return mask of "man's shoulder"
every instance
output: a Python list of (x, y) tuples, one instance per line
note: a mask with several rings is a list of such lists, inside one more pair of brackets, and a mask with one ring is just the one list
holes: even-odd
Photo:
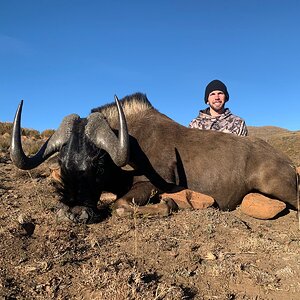
[(245, 122), (245, 120), (239, 116), (234, 114), (228, 109), (226, 109), (225, 114), (227, 117), (238, 121)]

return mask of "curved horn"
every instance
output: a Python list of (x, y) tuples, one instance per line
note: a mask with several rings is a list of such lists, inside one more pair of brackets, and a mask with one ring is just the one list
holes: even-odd
[(22, 147), (21, 136), (21, 125), (20, 127), (22, 109), (23, 103), (23, 99), (19, 105), (14, 119), (12, 133), (10, 151), (10, 156), (12, 161), (18, 168), (26, 170), (33, 169), (39, 165), (56, 152), (58, 152), (62, 145), (65, 143), (69, 136), (71, 131), (70, 129), (73, 123), (79, 116), (75, 115), (71, 115), (64, 118), (58, 130), (47, 140), (36, 154), (32, 157), (27, 157), (24, 152)]
[(96, 146), (106, 151), (110, 156), (115, 164), (120, 167), (124, 166), (128, 163), (129, 157), (129, 138), (127, 126), (125, 116), (123, 110), (119, 101), (115, 94), (115, 100), (118, 111), (119, 119), (119, 124), (120, 126), (118, 139), (102, 114), (98, 112), (91, 114), (88, 118), (88, 123), (86, 127), (85, 133)]

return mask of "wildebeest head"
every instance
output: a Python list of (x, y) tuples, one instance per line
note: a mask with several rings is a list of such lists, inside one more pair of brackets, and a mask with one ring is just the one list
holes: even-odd
[(38, 166), (55, 153), (59, 153), (58, 158), (61, 169), (62, 181), (64, 186), (63, 193), (63, 201), (76, 204), (80, 203), (85, 204), (96, 201), (95, 197), (99, 196), (99, 189), (101, 189), (101, 177), (106, 167), (121, 167), (127, 164), (129, 157), (129, 140), (126, 122), (123, 110), (116, 96), (115, 101), (117, 106), (119, 118), (119, 133), (118, 139), (110, 127), (103, 115), (99, 112), (93, 113), (86, 118), (81, 118), (75, 114), (70, 115), (64, 118), (61, 124), (54, 134), (49, 138), (35, 155), (31, 157), (26, 156), (23, 150), (21, 140), (21, 129), (20, 124), (23, 101), (22, 100), (17, 110), (13, 125), (10, 156), (13, 162), (18, 168), (26, 170), (32, 169)]

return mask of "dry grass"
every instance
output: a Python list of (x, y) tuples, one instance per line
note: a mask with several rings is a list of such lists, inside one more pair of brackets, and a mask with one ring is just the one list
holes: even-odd
[(1, 151), (3, 152), (8, 150), (10, 146), (10, 135), (6, 134), (2, 135), (0, 135), (0, 153)]
[(292, 161), (297, 165), (295, 166), (300, 166), (300, 159), (299, 155), (300, 143), (300, 131), (291, 131), (284, 129), (276, 127), (268, 126), (262, 127), (249, 127), (249, 135), (258, 137), (266, 141), (274, 147), (289, 156)]
[(12, 123), (5, 122), (1, 123), (3, 122), (0, 122), (0, 135), (4, 135), (6, 133), (10, 133), (12, 130)]
[[(47, 138), (49, 138), (54, 132), (54, 130), (49, 129), (45, 130), (41, 133), (38, 131), (33, 129), (29, 129), (23, 128), (22, 131), (22, 143), (24, 151), (27, 155), (32, 155), (36, 153)], [(11, 139), (12, 123), (5, 122), (3, 123), (0, 122), (0, 151), (4, 152), (8, 150), (10, 146)]]

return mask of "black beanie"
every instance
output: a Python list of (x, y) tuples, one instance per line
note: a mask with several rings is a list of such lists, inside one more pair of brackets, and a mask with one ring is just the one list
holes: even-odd
[(219, 80), (212, 80), (207, 86), (205, 90), (205, 96), (204, 100), (206, 104), (207, 103), (209, 94), (213, 91), (218, 90), (224, 92), (225, 96), (225, 101), (227, 102), (229, 99), (229, 92), (228, 94), (227, 88), (225, 84)]

